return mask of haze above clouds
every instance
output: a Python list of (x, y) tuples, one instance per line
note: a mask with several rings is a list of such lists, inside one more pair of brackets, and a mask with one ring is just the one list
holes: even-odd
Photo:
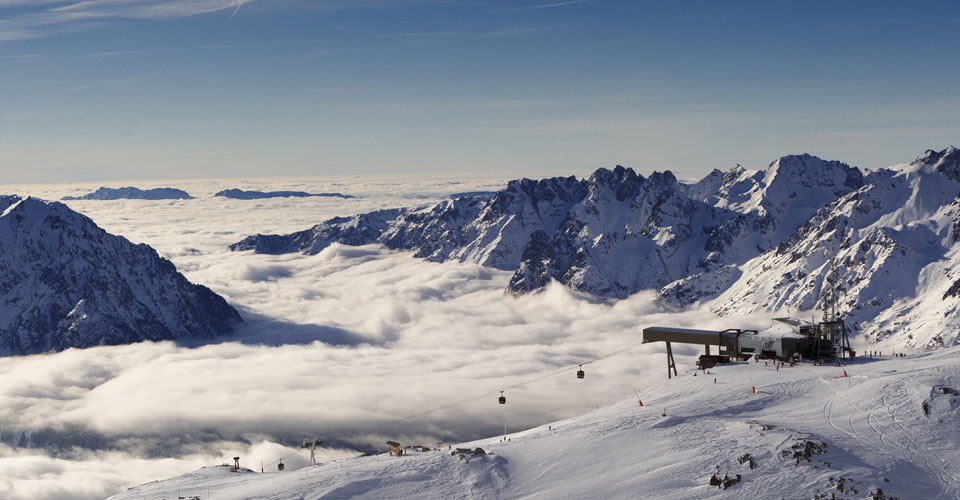
[[(506, 179), (476, 177), (463, 182), (398, 177), (394, 179), (275, 181), (169, 181), (137, 187), (169, 186), (185, 189), (199, 199), (170, 201), (74, 201), (68, 203), (110, 231), (153, 246), (192, 279), (225, 296), (247, 320), (234, 338), (190, 345), (148, 343), (7, 359), (0, 365), (2, 441), (30, 443), (36, 448), (0, 448), (0, 496), (18, 498), (99, 498), (129, 486), (226, 461), (239, 453), (252, 469), (284, 457), (289, 467), (305, 465), (307, 454), (296, 449), (299, 441), (316, 434), (326, 443), (323, 460), (381, 447), (388, 438), (415, 445), (472, 439), (530, 426), (579, 413), (624, 398), (664, 376), (664, 355), (654, 346), (641, 346), (584, 367), (588, 377), (576, 380), (575, 369), (506, 392), (508, 405), (496, 405), (496, 391), (639, 343), (642, 326), (661, 324), (707, 327), (766, 326), (767, 317), (738, 319), (738, 326), (700, 310), (677, 314), (666, 311), (648, 294), (641, 293), (622, 301), (597, 300), (554, 285), (542, 294), (516, 298), (502, 294), (510, 273), (473, 265), (425, 262), (408, 254), (375, 247), (333, 246), (314, 256), (289, 255), (275, 256), (228, 252), (226, 245), (256, 232), (284, 232), (303, 229), (328, 217), (393, 206), (420, 206), (455, 192), (499, 189)], [(211, 197), (214, 192), (227, 187), (336, 191), (360, 196), (351, 200), (309, 198), (242, 201)], [(94, 190), (98, 185), (82, 186), (26, 186), (22, 193), (52, 198)], [(408, 419), (404, 417), (487, 392), (491, 396), (450, 409)], [(696, 353), (694, 348), (679, 348), (681, 360)]]

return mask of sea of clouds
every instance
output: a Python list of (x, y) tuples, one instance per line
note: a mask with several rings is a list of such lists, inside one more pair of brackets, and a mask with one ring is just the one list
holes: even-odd
[[(515, 297), (503, 293), (511, 273), (470, 264), (432, 263), (373, 245), (361, 247), (332, 246), (313, 256), (294, 254), (275, 256), (230, 252), (226, 246), (251, 234), (299, 231), (330, 217), (392, 207), (429, 205), (458, 192), (499, 190), (510, 177), (500, 174), (451, 181), (443, 176), (173, 181), (111, 183), (107, 186), (173, 187), (187, 190), (198, 199), (169, 201), (66, 201), (110, 232), (153, 246), (192, 281), (203, 284), (225, 297), (246, 319), (233, 336), (211, 342), (149, 343), (0, 359), (0, 498), (102, 498), (139, 484), (226, 462), (239, 455), (245, 467), (274, 469), (281, 456), (289, 469), (306, 465), (308, 453), (298, 448), (302, 440), (316, 436), (326, 443), (318, 455), (321, 462), (384, 448), (387, 439), (413, 444), (452, 443), (512, 432), (581, 413), (637, 394), (666, 377), (662, 345), (640, 345), (642, 327), (656, 325), (703, 328), (766, 327), (770, 317), (718, 318), (706, 309), (677, 312), (660, 305), (652, 293), (640, 293), (621, 301), (594, 298), (555, 284), (539, 294)], [(214, 192), (229, 188), (334, 192), (355, 195), (356, 199), (314, 198), (236, 200), (212, 197)], [(3, 192), (52, 199), (93, 191), (98, 185), (7, 186)], [(699, 350), (687, 345), (676, 349), (680, 366), (689, 368)], [(508, 405), (496, 404), (500, 390), (531, 379), (536, 381), (507, 391)], [(423, 411), (490, 393), (485, 397), (436, 412)], [(585, 363), (586, 379), (574, 377), (579, 363)]]

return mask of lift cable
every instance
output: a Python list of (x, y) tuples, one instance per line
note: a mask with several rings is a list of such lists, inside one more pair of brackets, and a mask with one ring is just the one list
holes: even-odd
[(492, 391), (474, 396), (409, 415), (397, 417), (395, 420), (408, 420), (459, 406), (471, 402), (495, 395), (500, 392), (520, 388), (533, 383), (567, 372), (573, 368), (598, 362), (637, 347), (643, 344), (643, 342), (639, 342), (618, 350), (593, 359), (593, 360), (581, 363), (576, 363), (542, 375)]
[[(486, 398), (507, 390), (517, 389), (525, 386), (566, 372), (577, 367), (596, 363), (640, 346), (645, 342), (639, 342), (584, 362), (572, 364), (551, 372), (507, 386), (503, 388), (476, 395), (419, 412), (403, 416), (397, 416), (389, 421), (404, 421), (443, 411)], [(381, 427), (384, 423), (358, 430), (359, 433), (373, 430), (377, 427)], [(293, 452), (267, 465), (273, 465), (299, 452)], [(550, 411), (564, 408), (582, 402), (582, 399), (578, 401)], [(631, 381), (615, 387), (615, 389), (636, 381)], [(593, 397), (604, 394), (613, 390), (609, 390), (592, 396)]]
[(524, 417), (520, 419), (509, 422), (512, 425), (521, 423), (535, 418), (544, 416), (554, 412), (574, 406), (614, 391), (619, 389), (625, 386), (633, 384), (648, 377), (644, 376), (625, 383), (619, 384), (601, 392), (590, 395), (570, 403), (550, 409), (541, 413)]

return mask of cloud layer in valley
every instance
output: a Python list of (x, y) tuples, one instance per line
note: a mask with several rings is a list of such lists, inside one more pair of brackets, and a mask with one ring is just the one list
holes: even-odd
[[(299, 441), (317, 434), (325, 443), (323, 461), (360, 450), (380, 450), (387, 438), (414, 445), (467, 440), (525, 428), (583, 412), (625, 398), (664, 377), (664, 356), (659, 345), (637, 346), (584, 367), (588, 377), (576, 380), (575, 366), (639, 343), (642, 327), (657, 324), (711, 328), (766, 326), (768, 317), (721, 319), (704, 309), (678, 313), (664, 309), (651, 294), (641, 293), (621, 301), (598, 300), (555, 284), (541, 294), (515, 297), (502, 292), (511, 274), (475, 265), (425, 262), (408, 254), (375, 247), (332, 246), (314, 256), (231, 253), (225, 245), (252, 233), (299, 230), (328, 217), (388, 206), (414, 206), (437, 200), (452, 192), (497, 189), (502, 179), (475, 179), (465, 184), (399, 179), (380, 183), (309, 183), (305, 187), (361, 195), (356, 200), (296, 199), (245, 201), (214, 199), (208, 195), (229, 184), (215, 181), (176, 184), (199, 199), (156, 202), (139, 200), (69, 202), (110, 231), (153, 245), (191, 279), (215, 289), (248, 319), (234, 337), (203, 345), (147, 343), (5, 359), (0, 366), (0, 423), (0, 492), (6, 498), (98, 498), (120, 489), (242, 456), (246, 465), (257, 470), (261, 460), (270, 467), (282, 456), (290, 468), (305, 465), (307, 453), (298, 449)], [(75, 187), (35, 186), (22, 193), (54, 198), (73, 193)], [(697, 348), (677, 348), (681, 365), (689, 366)], [(508, 405), (497, 405), (498, 391), (525, 381), (534, 382), (506, 391)], [(483, 397), (439, 412), (422, 412), (478, 395)], [(256, 187), (291, 188), (291, 184), (273, 183)]]

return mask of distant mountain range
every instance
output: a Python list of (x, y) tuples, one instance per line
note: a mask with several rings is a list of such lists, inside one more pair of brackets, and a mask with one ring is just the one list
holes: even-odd
[(268, 192), (254, 191), (248, 191), (237, 189), (228, 189), (217, 192), (214, 196), (245, 200), (285, 197), (333, 197), (346, 199), (353, 198), (355, 196), (338, 193), (311, 193), (299, 191), (272, 191)]
[[(190, 194), (182, 190), (173, 188), (156, 188), (144, 190), (134, 187), (113, 188), (101, 187), (95, 191), (81, 196), (66, 196), (61, 199), (65, 201), (84, 200), (112, 200), (131, 199), (154, 200), (179, 199), (194, 199)], [(353, 196), (340, 193), (312, 193), (300, 191), (272, 191), (266, 192), (251, 190), (227, 189), (217, 192), (214, 196), (234, 199), (247, 200), (286, 197), (331, 197), (345, 199), (355, 198)]]
[(204, 286), (190, 283), (171, 263), (146, 244), (134, 244), (122, 237), (109, 234), (88, 218), (60, 203), (13, 196), (0, 196), (0, 354), (30, 354), (76, 347), (123, 344), (146, 340), (170, 340), (191, 337), (208, 338), (229, 333), (242, 318), (224, 299)]
[(101, 187), (95, 191), (81, 196), (69, 196), (61, 198), (66, 201), (73, 200), (109, 200), (132, 199), (154, 200), (175, 199), (193, 199), (188, 193), (182, 190), (173, 188), (156, 188), (144, 190), (134, 187), (109, 188), (105, 187)]
[(261, 253), (318, 252), (335, 242), (346, 245), (381, 244), (389, 248), (410, 250), (425, 260), (470, 262), (515, 272), (507, 288), (510, 293), (535, 292), (555, 280), (577, 290), (619, 299), (642, 290), (657, 289), (664, 300), (681, 307), (708, 302), (717, 313), (729, 315), (784, 309), (820, 310), (825, 282), (836, 282), (842, 312), (873, 340), (902, 335), (909, 344), (922, 347), (939, 337), (954, 343), (960, 330), (960, 246), (956, 245), (960, 228), (960, 151), (951, 146), (943, 151), (926, 151), (912, 163), (866, 172), (837, 161), (826, 161), (808, 154), (783, 156), (763, 170), (747, 170), (737, 165), (726, 172), (715, 170), (696, 183), (679, 182), (671, 172), (656, 172), (645, 178), (628, 168), (598, 169), (587, 180), (570, 177), (512, 181), (496, 194), (478, 193), (419, 209), (391, 209), (328, 220), (304, 231), (286, 235), (254, 235), (230, 246), (233, 251), (252, 250)]

